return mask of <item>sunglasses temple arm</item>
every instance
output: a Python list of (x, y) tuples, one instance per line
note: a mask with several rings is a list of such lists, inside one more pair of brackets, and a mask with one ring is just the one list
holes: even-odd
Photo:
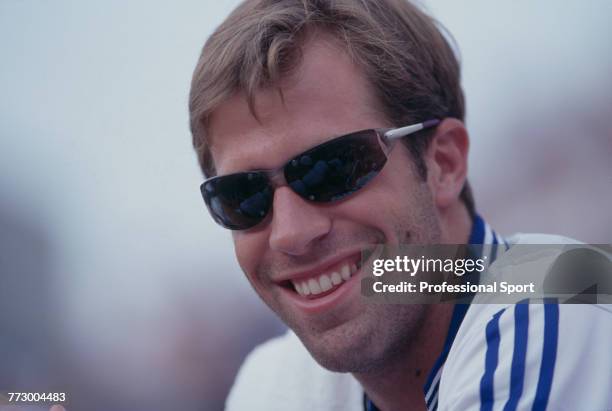
[(441, 121), (436, 119), (434, 120), (429, 120), (424, 122), (403, 127), (387, 131), (384, 135), (387, 139), (391, 140), (395, 140), (409, 135), (421, 130), (438, 125)]

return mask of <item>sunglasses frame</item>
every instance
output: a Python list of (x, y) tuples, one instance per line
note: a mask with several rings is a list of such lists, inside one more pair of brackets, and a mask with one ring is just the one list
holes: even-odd
[[(244, 171), (222, 175), (214, 176), (207, 179), (200, 185), (200, 190), (210, 214), (218, 224), (227, 229), (239, 231), (247, 230), (257, 226), (264, 221), (272, 208), (271, 205), (258, 223), (246, 228), (240, 228), (230, 227), (223, 223), (215, 214), (206, 200), (205, 191), (205, 187), (212, 182), (218, 179), (239, 175), (250, 174), (263, 175), (268, 181), (272, 189), (284, 186), (291, 186), (286, 181), (284, 173), (286, 167), (293, 161), (305, 153), (315, 149), (337, 141), (355, 134), (373, 131), (378, 138), (379, 143), (386, 158), (394, 147), (394, 143), (400, 139), (425, 129), (437, 126), (441, 121), (437, 119), (433, 119), (422, 122), (398, 128), (387, 128), (365, 129), (352, 132), (336, 137), (314, 146), (296, 155), (279, 167), (270, 169), (261, 169)], [(302, 198), (315, 202), (313, 198), (305, 197), (297, 193)], [(320, 201), (320, 203), (331, 203), (339, 200)], [(363, 186), (355, 190), (351, 194), (360, 190)]]

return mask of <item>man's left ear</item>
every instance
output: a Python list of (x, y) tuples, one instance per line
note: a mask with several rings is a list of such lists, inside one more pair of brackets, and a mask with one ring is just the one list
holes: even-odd
[(464, 125), (460, 120), (452, 118), (446, 118), (437, 126), (427, 151), (428, 180), (436, 206), (440, 210), (446, 209), (459, 200), (459, 196), (467, 178), (467, 159), (469, 144), (469, 138)]

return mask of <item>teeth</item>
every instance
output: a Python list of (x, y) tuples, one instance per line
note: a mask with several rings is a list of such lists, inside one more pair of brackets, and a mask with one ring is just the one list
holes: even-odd
[(349, 267), (349, 265), (344, 265), (341, 270), (341, 275), (343, 280), (345, 280), (345, 281), (349, 279), (351, 275), (351, 270)]
[(311, 279), (308, 280), (308, 287), (309, 287), (312, 294), (315, 295), (321, 293), (322, 291), (319, 284), (316, 280), (311, 278)]
[(354, 264), (344, 264), (339, 271), (335, 271), (320, 275), (318, 278), (311, 278), (307, 280), (297, 281), (292, 281), (294, 287), (298, 294), (302, 296), (316, 295), (330, 290), (344, 281), (348, 281), (357, 270), (357, 266)]
[(332, 284), (330, 279), (327, 275), (323, 274), (324, 275), (321, 275), (319, 279), (319, 283), (323, 292), (330, 290), (332, 288)]

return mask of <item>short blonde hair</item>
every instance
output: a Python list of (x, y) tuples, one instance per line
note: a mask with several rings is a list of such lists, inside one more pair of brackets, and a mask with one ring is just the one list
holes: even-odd
[[(460, 83), (460, 65), (439, 24), (415, 5), (405, 0), (246, 0), (234, 10), (209, 38), (204, 46), (193, 76), (189, 100), (190, 124), (194, 145), (204, 174), (210, 176), (216, 173), (207, 138), (207, 123), (211, 113), (232, 95), (238, 92), (245, 92), (251, 110), (254, 114), (254, 94), (260, 89), (273, 86), (299, 64), (305, 33), (311, 30), (324, 30), (332, 35), (343, 44), (351, 57), (362, 69), (371, 83), (386, 116), (392, 124), (399, 126), (426, 119), (452, 117), (464, 120), (464, 98)], [(427, 171), (422, 157), (431, 133), (424, 132), (417, 138), (405, 139), (421, 176), (425, 178)], [(473, 214), (473, 200), (467, 182), (461, 195), (469, 210)]]

